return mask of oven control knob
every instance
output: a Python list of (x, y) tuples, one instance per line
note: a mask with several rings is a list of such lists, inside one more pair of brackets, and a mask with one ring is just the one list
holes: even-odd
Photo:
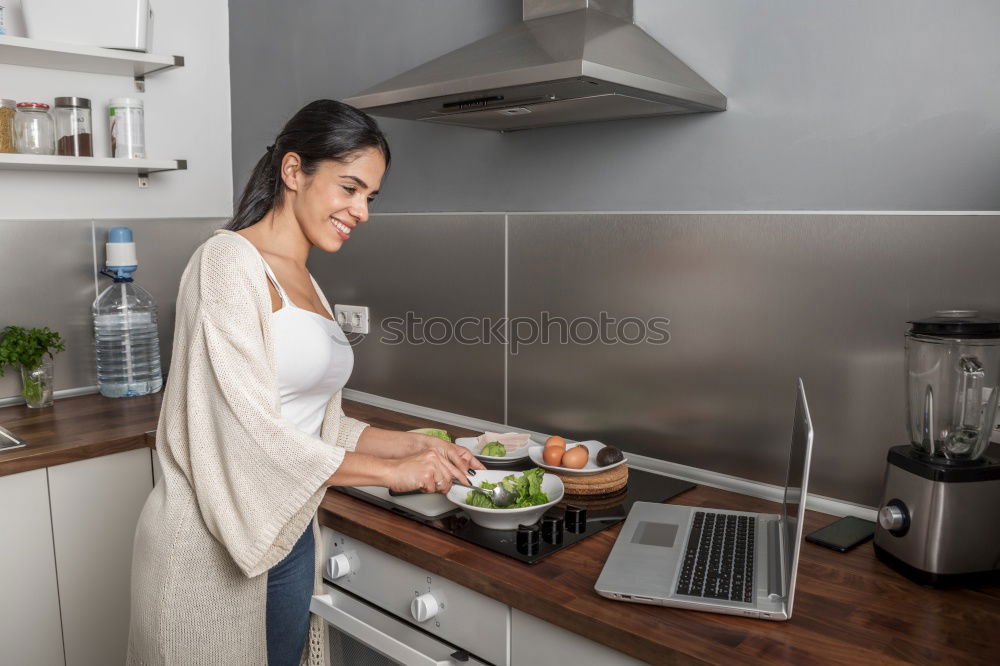
[(351, 564), (347, 554), (341, 553), (331, 557), (328, 563), (328, 574), (331, 579), (336, 579), (344, 576), (351, 572)]
[(432, 593), (426, 593), (413, 599), (411, 603), (411, 614), (417, 622), (424, 622), (434, 617), (439, 612), (439, 602)]
[(892, 499), (878, 511), (878, 521), (881, 527), (894, 536), (903, 536), (908, 531), (909, 525), (909, 515), (906, 507), (904, 503), (897, 499)]

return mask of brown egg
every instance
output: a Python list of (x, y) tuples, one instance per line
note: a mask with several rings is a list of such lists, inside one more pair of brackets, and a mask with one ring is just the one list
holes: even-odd
[(564, 453), (562, 449), (556, 446), (549, 447), (546, 447), (543, 452), (543, 459), (545, 464), (553, 466), (559, 466)]
[(562, 466), (573, 469), (582, 469), (586, 464), (589, 457), (589, 451), (585, 446), (579, 445), (567, 450), (562, 456)]
[(556, 447), (564, 451), (566, 448), (566, 442), (564, 438), (560, 436), (551, 436), (546, 440), (545, 444), (545, 448)]

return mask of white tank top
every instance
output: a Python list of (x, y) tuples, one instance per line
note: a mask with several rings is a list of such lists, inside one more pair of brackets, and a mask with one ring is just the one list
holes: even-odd
[(333, 395), (345, 386), (352, 372), (354, 360), (353, 350), (337, 322), (294, 305), (278, 282), (270, 267), (262, 258), (265, 269), (281, 299), (282, 307), (271, 314), (271, 327), (276, 360), (281, 413), (283, 418), (302, 431), (315, 436), (319, 435), (326, 407)]

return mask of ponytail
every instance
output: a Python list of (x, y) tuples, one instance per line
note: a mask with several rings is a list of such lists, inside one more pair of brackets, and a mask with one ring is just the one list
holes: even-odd
[(276, 139), (256, 164), (239, 201), (235, 214), (225, 228), (234, 231), (244, 229), (257, 223), (271, 210), (279, 206), (283, 202), (284, 188), (279, 172), (284, 155), (293, 151), (300, 156), (302, 170), (308, 174), (314, 173), (320, 162), (326, 160), (345, 162), (365, 149), (376, 149), (381, 153), (388, 169), (391, 157), (387, 140), (375, 121), (365, 113), (344, 103), (332, 100), (316, 100), (302, 108), (290, 119)]
[(261, 220), (274, 206), (278, 188), (277, 174), (273, 164), (274, 146), (270, 146), (263, 156), (259, 159), (253, 170), (238, 204), (237, 209), (232, 219), (226, 228), (234, 231), (246, 228)]

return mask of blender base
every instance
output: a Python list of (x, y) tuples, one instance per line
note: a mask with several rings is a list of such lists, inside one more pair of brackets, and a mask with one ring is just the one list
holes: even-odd
[(1000, 570), (955, 574), (943, 574), (924, 571), (908, 564), (877, 545), (873, 545), (876, 557), (891, 568), (911, 580), (922, 585), (935, 588), (978, 587), (1000, 584)]

